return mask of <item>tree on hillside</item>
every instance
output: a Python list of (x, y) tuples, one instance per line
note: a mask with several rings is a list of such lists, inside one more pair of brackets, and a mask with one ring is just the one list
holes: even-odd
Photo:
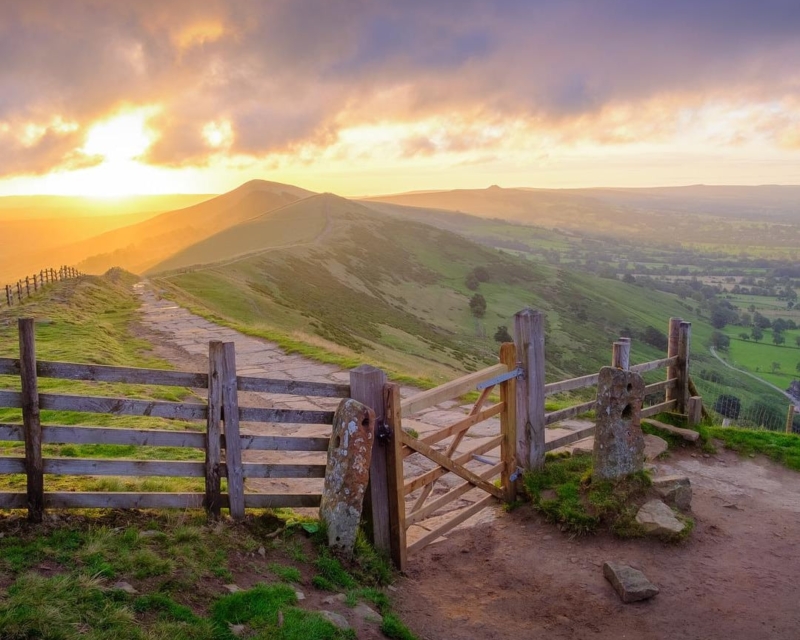
[(478, 289), (479, 285), (479, 281), (475, 275), (474, 272), (470, 272), (467, 276), (465, 282), (466, 286), (469, 290), (474, 291)]
[(771, 327), (771, 322), (769, 319), (758, 312), (753, 313), (753, 321), (756, 326), (762, 329), (766, 329)]
[(800, 363), (799, 361), (796, 365), (796, 370), (799, 374), (800, 372)]
[(795, 339), (796, 344), (799, 348), (800, 346), (800, 336), (797, 336)]
[(636, 284), (636, 279), (633, 275), (629, 273), (625, 273), (622, 279), (623, 282), (629, 284)]
[(772, 373), (776, 373), (777, 371), (781, 370), (781, 365), (779, 362), (773, 361), (771, 364)]
[(500, 343), (513, 342), (513, 338), (510, 334), (506, 326), (500, 325), (494, 335), (494, 340)]
[(759, 342), (763, 339), (763, 330), (757, 326), (753, 326), (751, 330), (751, 336), (754, 341)]
[(648, 326), (644, 331), (642, 335), (642, 339), (645, 343), (655, 347), (663, 351), (666, 351), (668, 346), (668, 338), (664, 333), (652, 326)]
[(745, 341), (749, 341), (750, 339), (750, 335), (747, 333), (743, 333), (740, 333), (738, 337), (742, 340)]
[(727, 335), (723, 333), (718, 331), (713, 331), (711, 338), (711, 342), (713, 347), (719, 350), (726, 351), (730, 348), (730, 339)]
[(485, 314), (487, 306), (485, 298), (481, 294), (477, 293), (472, 296), (469, 304), (471, 311), (474, 316), (478, 318), (482, 318)]
[(785, 335), (781, 332), (773, 331), (773, 343), (776, 345), (780, 345), (785, 344), (786, 338), (785, 340)]

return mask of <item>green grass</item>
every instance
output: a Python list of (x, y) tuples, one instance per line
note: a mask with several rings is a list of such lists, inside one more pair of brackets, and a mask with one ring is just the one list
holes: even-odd
[[(387, 617), (388, 637), (414, 637), (389, 635), (405, 628), (393, 613), (388, 594), (377, 585), (378, 577), (364, 571), (365, 548), (359, 546), (352, 566), (334, 559), (323, 545), (319, 532), (309, 533), (300, 525), (313, 523), (283, 511), (250, 512), (243, 523), (207, 523), (203, 512), (124, 512), (114, 511), (73, 514), (53, 524), (31, 525), (15, 515), (0, 517), (0, 636), (5, 640), (39, 639), (46, 640), (111, 639), (152, 640), (231, 640), (236, 637), (230, 625), (244, 625), (244, 637), (260, 639), (335, 640), (355, 637), (352, 631), (342, 631), (297, 600), (296, 584), (314, 601), (313, 584), (302, 577), (317, 571), (329, 577), (337, 590), (346, 591), (350, 605), (365, 600)], [(230, 595), (225, 591), (224, 584), (241, 584), (244, 579), (256, 582), (251, 588)], [(121, 580), (132, 585), (139, 593), (129, 594), (112, 586)], [(292, 546), (304, 549), (304, 562), (293, 561)], [(265, 533), (283, 532), (264, 545)], [(264, 555), (253, 551), (265, 545)]]
[(526, 473), (523, 480), (525, 488), (535, 509), (543, 513), (548, 520), (559, 525), (564, 530), (578, 535), (595, 533), (602, 527), (608, 528), (620, 537), (639, 537), (644, 533), (634, 519), (639, 506), (644, 500), (651, 483), (648, 475), (644, 471), (617, 482), (592, 480), (592, 456), (584, 454), (561, 456), (548, 456), (542, 471)]
[(710, 427), (708, 431), (710, 437), (721, 440), (726, 447), (744, 455), (755, 454), (763, 454), (793, 470), (800, 471), (800, 435), (779, 433), (771, 431), (734, 428)]
[[(750, 340), (744, 341), (738, 337), (740, 333), (748, 331), (740, 327), (727, 327), (726, 332), (731, 339), (729, 352), (720, 354), (735, 367), (747, 370), (783, 389), (787, 389), (791, 381), (800, 378), (797, 366), (800, 362), (800, 348), (796, 343), (796, 338), (800, 337), (800, 330), (787, 330), (784, 334), (787, 343), (779, 346), (772, 343), (772, 330), (765, 330), (763, 341), (757, 342)], [(773, 363), (778, 363), (780, 368), (773, 371)]]

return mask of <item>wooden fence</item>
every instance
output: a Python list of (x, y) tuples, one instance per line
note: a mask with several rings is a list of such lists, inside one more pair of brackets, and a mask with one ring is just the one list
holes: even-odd
[[(373, 487), (372, 501), (387, 505), (386, 522), (375, 529), (374, 539), (376, 546), (389, 552), (397, 567), (404, 568), (409, 554), (422, 548), (499, 499), (511, 502), (516, 496), (516, 480), (523, 470), (541, 468), (547, 452), (592, 436), (596, 427), (592, 425), (548, 442), (545, 437), (548, 426), (593, 410), (597, 402), (593, 400), (555, 411), (546, 412), (545, 397), (595, 386), (600, 373), (549, 383), (545, 383), (544, 316), (540, 311), (525, 310), (515, 316), (515, 342), (502, 345), (498, 364), (401, 400), (397, 385), (386, 385), (382, 402), (377, 410), (386, 424), (386, 433), (377, 442), (386, 480), (380, 488)], [(666, 369), (666, 380), (646, 385), (642, 418), (668, 411), (676, 411), (696, 420), (702, 401), (690, 395), (688, 374), (691, 331), (691, 324), (674, 317), (670, 322), (668, 357), (630, 366), (630, 340), (625, 338), (613, 344), (611, 365), (640, 373)], [(402, 430), (403, 419), (458, 396), (480, 389), (479, 397), (466, 416), (453, 424), (418, 438)], [(449, 518), (433, 527), (408, 546), (405, 534), (410, 526), (420, 523), (475, 489), (483, 491), (482, 497), (463, 508), (452, 512)], [(495, 416), (500, 416), (498, 432), (470, 450), (459, 453), (458, 447), (472, 427)], [(403, 461), (413, 454), (420, 454), (435, 464), (434, 468), (414, 477), (405, 478)], [(431, 499), (435, 482), (448, 473), (458, 476), (464, 482)], [(474, 460), (490, 464), (484, 471), (470, 470), (466, 465)], [(482, 458), (485, 453), (500, 448), (498, 463)], [(500, 401), (486, 406), (494, 389), (499, 390)], [(433, 446), (448, 441), (442, 452)], [(499, 478), (499, 487), (492, 483)]]
[(78, 277), (82, 275), (77, 269), (65, 265), (57, 269), (45, 269), (31, 276), (27, 276), (23, 279), (18, 280), (14, 285), (4, 285), (4, 298), (0, 301), (0, 305), (4, 304), (9, 307), (22, 302), (24, 298), (30, 297), (34, 293), (38, 292), (43, 287), (53, 282)]
[[(542, 467), (546, 452), (593, 435), (593, 425), (547, 443), (546, 427), (594, 409), (595, 400), (547, 413), (545, 398), (597, 385), (599, 373), (556, 382), (545, 382), (544, 315), (528, 309), (515, 315), (515, 341), (501, 346), (498, 364), (404, 399), (382, 370), (365, 365), (350, 372), (350, 385), (237, 376), (233, 343), (209, 343), (209, 373), (199, 373), (40, 361), (36, 359), (33, 320), (20, 319), (20, 358), (0, 358), (0, 374), (20, 377), (20, 391), (0, 391), (0, 407), (22, 409), (22, 424), (0, 424), (0, 440), (25, 442), (25, 457), (0, 457), (0, 474), (27, 474), (27, 492), (0, 492), (0, 508), (28, 508), (31, 520), (40, 521), (45, 508), (204, 508), (214, 517), (226, 506), (234, 518), (242, 518), (246, 507), (317, 507), (320, 493), (245, 493), (246, 478), (323, 478), (326, 464), (243, 463), (242, 450), (326, 452), (330, 437), (240, 434), (239, 422), (333, 425), (333, 411), (264, 408), (239, 405), (239, 391), (354, 399), (375, 409), (376, 434), (364, 511), (367, 529), (376, 548), (387, 553), (402, 570), (409, 556), (499, 499), (513, 501), (520, 472)], [(696, 421), (701, 405), (700, 398), (691, 396), (688, 376), (691, 324), (676, 318), (670, 320), (668, 357), (631, 366), (629, 339), (613, 343), (611, 365), (641, 373), (666, 369), (666, 379), (646, 386), (647, 401), (642, 417), (673, 410)], [(205, 477), (205, 491), (196, 493), (92, 492), (46, 492), (44, 475)], [(38, 392), (38, 378), (171, 386), (206, 390), (207, 402), (176, 402)], [(189, 447), (205, 451), (205, 461), (91, 459), (42, 457), (42, 443)], [(151, 417), (205, 422), (204, 431), (42, 425), (40, 410)], [(404, 418), (476, 390), (481, 392), (468, 413), (452, 424), (416, 438), (402, 430)], [(408, 527), (424, 522), (476, 488), (485, 495), (433, 527), (409, 546), (405, 538)], [(467, 452), (457, 450), (471, 428), (499, 416), (499, 429)], [(403, 462), (416, 453), (428, 459), (434, 468), (407, 478)], [(460, 477), (461, 483), (435, 496), (434, 485), (448, 473)], [(466, 465), (499, 448), (499, 460), (478, 471)], [(227, 493), (222, 492), (221, 478), (227, 478)]]
[[(344, 398), (349, 397), (350, 385), (344, 385), (237, 376), (233, 343), (210, 342), (208, 374), (176, 371), (37, 361), (35, 353), (34, 324), (31, 319), (20, 319), (20, 359), (0, 358), (0, 375), (20, 376), (21, 391), (0, 391), (0, 407), (22, 409), (22, 424), (0, 424), (0, 440), (25, 442), (25, 457), (0, 457), (0, 473), (27, 475), (27, 492), (0, 492), (0, 508), (28, 508), (30, 520), (40, 522), (45, 508), (205, 508), (211, 515), (218, 516), (221, 507), (229, 507), (232, 518), (242, 519), (245, 507), (314, 507), (320, 504), (320, 493), (265, 494), (244, 492), (245, 478), (324, 478), (325, 464), (272, 464), (242, 462), (242, 450), (262, 450), (327, 452), (329, 437), (302, 437), (271, 435), (245, 435), (239, 433), (239, 422), (332, 425), (333, 411), (277, 409), (239, 406), (238, 391)], [(44, 486), (45, 474), (76, 476), (140, 476), (205, 477), (204, 493), (46, 492)], [(38, 378), (171, 386), (207, 390), (207, 403), (176, 402), (38, 392)], [(205, 461), (43, 458), (42, 443), (75, 444), (107, 444), (196, 448), (205, 450)], [(40, 410), (167, 418), (190, 421), (205, 421), (205, 432), (78, 426), (42, 425)], [(227, 494), (221, 491), (221, 478), (227, 478)]]

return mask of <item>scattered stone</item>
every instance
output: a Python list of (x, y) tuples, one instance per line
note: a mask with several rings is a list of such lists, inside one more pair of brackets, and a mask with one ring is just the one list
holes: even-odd
[[(710, 454), (703, 454), (703, 458), (706, 459), (710, 458), (711, 457)], [(753, 455), (752, 457), (754, 457)]]
[(337, 602), (345, 602), (346, 598), (345, 594), (338, 594), (332, 595), (327, 597), (322, 600), (322, 604), (331, 605)]
[(163, 534), (162, 533), (162, 532), (155, 530), (146, 530), (139, 533), (139, 537), (144, 538), (151, 538), (156, 537)]
[[(750, 454), (749, 455), (750, 458), (754, 458), (757, 456), (753, 453), (752, 453)], [(707, 455), (703, 457), (708, 457)]]
[(644, 454), (645, 460), (650, 461), (654, 460), (664, 453), (668, 450), (668, 443), (663, 439), (658, 436), (647, 434), (644, 437)]
[(644, 382), (639, 374), (610, 367), (603, 367), (599, 375), (596, 412), (596, 430), (594, 438), (593, 463), (593, 476), (599, 479), (616, 479), (642, 470), (643, 465), (644, 440), (640, 425), (640, 418), (644, 389)]
[(381, 615), (369, 606), (363, 603), (358, 603), (354, 609), (354, 614), (363, 620), (380, 624), (384, 621)]
[(302, 601), (305, 600), (305, 596), (304, 593), (296, 589), (295, 594), (298, 601)]
[(258, 548), (257, 552), (260, 556), (265, 557), (266, 553), (265, 547), (262, 546)]
[(344, 399), (336, 411), (328, 453), (325, 480), (320, 509), (320, 517), (327, 525), (328, 542), (330, 547), (348, 556), (352, 554), (361, 517), (364, 496), (368, 482), (374, 434), (375, 414), (371, 409), (353, 399)]
[(648, 599), (658, 594), (660, 590), (649, 581), (643, 573), (629, 566), (605, 561), (603, 568), (604, 577), (610, 582), (624, 603), (629, 603)]
[(337, 613), (325, 610), (320, 610), (318, 613), (324, 618), (333, 624), (333, 625), (342, 630), (346, 630), (350, 629), (350, 626), (346, 619), (341, 615)]
[(668, 505), (673, 506), (681, 510), (685, 511), (691, 508), (692, 493), (691, 484), (689, 478), (685, 476), (675, 475), (668, 475), (670, 476), (657, 477), (652, 480), (654, 489), (664, 501)]
[(131, 595), (135, 595), (135, 594), (139, 593), (137, 589), (133, 587), (129, 582), (120, 581), (111, 586), (114, 589), (121, 590)]
[(279, 628), (283, 627), (284, 621), (284, 617), (283, 612), (279, 610), (278, 613), (277, 620), (277, 624), (278, 628)]
[(731, 504), (726, 504), (722, 506), (725, 508), (727, 508), (737, 510), (743, 510), (742, 508), (737, 505), (733, 503), (729, 503)]
[(391, 585), (390, 585), (387, 587), (389, 591), (396, 592), (397, 590), (397, 588)]
[(245, 631), (245, 625), (241, 624), (236, 624), (228, 623), (229, 629), (232, 635), (239, 637), (243, 635)]
[(238, 585), (234, 584), (227, 584), (223, 587), (227, 590), (232, 594), (235, 593), (242, 591), (242, 590)]
[(671, 508), (659, 500), (650, 500), (640, 508), (635, 518), (638, 523), (642, 525), (646, 532), (655, 535), (671, 535), (681, 533), (686, 525), (676, 518)]

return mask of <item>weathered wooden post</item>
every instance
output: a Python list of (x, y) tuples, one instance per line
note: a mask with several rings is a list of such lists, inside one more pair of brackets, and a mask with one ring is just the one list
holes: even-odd
[(515, 314), (515, 337), (516, 353), (526, 377), (516, 385), (516, 456), (518, 466), (523, 469), (539, 469), (544, 465), (545, 451), (545, 356), (544, 345), (545, 339), (544, 316), (540, 311), (526, 309)]
[[(682, 318), (677, 317), (673, 317), (669, 319), (668, 334), (668, 345), (667, 356), (671, 358), (678, 356), (678, 347), (680, 323), (682, 322)], [(667, 380), (678, 379), (678, 363), (668, 366), (667, 371)], [(667, 388), (665, 396), (666, 401), (677, 399), (678, 393), (677, 386)]]
[(621, 368), (624, 370), (630, 370), (631, 342), (631, 337), (621, 337), (617, 340), (622, 344), (621, 350), (620, 361)]
[(17, 286), (16, 284), (17, 290), (17, 297), (19, 302), (21, 303), (22, 301), (22, 293), (21, 282), (17, 280)]
[(34, 288), (34, 292), (37, 292), (39, 287), (38, 288), (37, 274), (34, 274), (33, 277)]
[(689, 389), (689, 371), (690, 357), (691, 335), (691, 322), (681, 322), (679, 325), (677, 379), (676, 386), (677, 412), (686, 416), (688, 412), (689, 399), (691, 396)]
[(205, 447), (205, 508), (209, 518), (219, 518), (221, 503), (221, 446), (220, 442), (222, 411), (222, 380), (223, 358), (222, 342), (212, 341), (209, 346), (208, 414)]
[(796, 408), (794, 404), (790, 404), (788, 410), (786, 422), (786, 426), (785, 430), (787, 434), (793, 433), (793, 425)]
[(703, 410), (702, 397), (698, 396), (690, 396), (688, 404), (687, 415), (687, 422), (689, 426), (697, 426), (702, 422), (703, 416)]
[(30, 318), (20, 318), (18, 322), (19, 332), (21, 393), (25, 448), (25, 465), (27, 477), (27, 497), (29, 520), (35, 523), (42, 522), (44, 506), (43, 465), (41, 450), (42, 442), (36, 360), (34, 319)]
[(235, 357), (235, 343), (227, 342), (222, 345), (223, 358), (222, 375), (222, 400), (225, 443), (225, 459), (227, 470), (229, 505), (230, 515), (235, 520), (243, 520), (245, 516), (244, 489), (244, 475), (239, 424), (238, 388)]
[(361, 365), (350, 372), (351, 397), (375, 411), (376, 436), (373, 441), (373, 449), (370, 467), (370, 479), (364, 506), (364, 518), (367, 532), (374, 547), (380, 551), (391, 554), (391, 529), (389, 507), (390, 503), (388, 483), (388, 472), (387, 449), (389, 445), (386, 427), (387, 414), (385, 405), (384, 388), (387, 382), (386, 374), (381, 370), (370, 365)]
[(29, 276), (26, 276), (25, 279), (26, 296), (30, 298), (30, 280)]
[(398, 570), (405, 571), (407, 563), (407, 544), (406, 540), (403, 447), (400, 435), (402, 424), (400, 388), (398, 384), (386, 384), (385, 389), (385, 395), (386, 421), (391, 430), (391, 442), (387, 450), (387, 473), (390, 517), (391, 553), (392, 560)]
[[(503, 409), (500, 416), (502, 441), (501, 446), (501, 459), (504, 465), (501, 474), (501, 482), (507, 501), (512, 503), (516, 498), (516, 483), (510, 479), (515, 474), (517, 467), (516, 448), (516, 379), (515, 377), (500, 384), (500, 399), (503, 404)], [(516, 346), (512, 343), (503, 343), (500, 350), (500, 362), (508, 367), (509, 371), (513, 371), (517, 367)]]
[(13, 300), (11, 287), (9, 285), (5, 285), (5, 288), (7, 304), (9, 307), (13, 305), (12, 304)]

